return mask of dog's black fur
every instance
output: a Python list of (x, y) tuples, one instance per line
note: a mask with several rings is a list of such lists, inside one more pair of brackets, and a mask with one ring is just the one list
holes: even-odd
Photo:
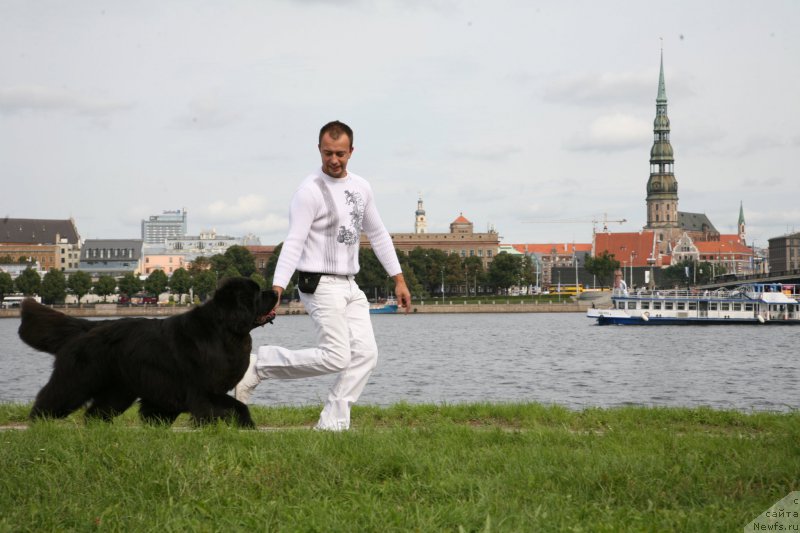
[(55, 355), (54, 369), (49, 381), (37, 395), (30, 418), (62, 418), (88, 403), (86, 416), (109, 420), (125, 411), (139, 398), (141, 419), (151, 423), (170, 424), (183, 412), (189, 412), (195, 422), (201, 424), (220, 419), (236, 422), (243, 427), (254, 427), (248, 407), (228, 394), (243, 376), (249, 363), (252, 344), (250, 330), (264, 324), (277, 301), (277, 294), (271, 290), (261, 291), (258, 284), (246, 278), (231, 278), (222, 283), (210, 301), (185, 313), (162, 319), (131, 318), (92, 321), (68, 316), (28, 299), (22, 305), (19, 333), (22, 340), (32, 347)]

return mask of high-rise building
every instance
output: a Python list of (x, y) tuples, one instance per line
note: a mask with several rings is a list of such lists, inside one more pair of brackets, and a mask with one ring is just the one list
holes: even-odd
[(174, 237), (182, 237), (186, 235), (187, 231), (187, 213), (185, 207), (184, 209), (173, 211), (164, 211), (162, 215), (154, 215), (149, 217), (149, 220), (142, 220), (142, 239), (145, 244), (163, 244), (167, 238)]

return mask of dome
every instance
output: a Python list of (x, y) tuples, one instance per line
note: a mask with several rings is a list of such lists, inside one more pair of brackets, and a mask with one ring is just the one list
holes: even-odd
[(654, 144), (651, 150), (651, 160), (673, 160), (673, 151), (672, 147), (670, 143), (661, 141)]

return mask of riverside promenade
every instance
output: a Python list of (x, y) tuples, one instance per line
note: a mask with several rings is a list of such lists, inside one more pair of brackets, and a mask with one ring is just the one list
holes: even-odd
[[(416, 303), (412, 302), (410, 313), (423, 314), (474, 313), (566, 313), (585, 312), (592, 304), (588, 301), (570, 301), (547, 303), (527, 302), (523, 301), (513, 302), (500, 298), (491, 302), (475, 303), (464, 303), (449, 301), (444, 302), (427, 300)], [(98, 304), (82, 307), (67, 307), (57, 306), (53, 308), (70, 316), (83, 317), (165, 317), (180, 314), (190, 310), (193, 306), (119, 306), (115, 304)], [(293, 302), (279, 306), (277, 315), (293, 315), (306, 314), (301, 302)], [(0, 309), (0, 318), (19, 318), (20, 308)], [(397, 314), (403, 314), (401, 310)]]

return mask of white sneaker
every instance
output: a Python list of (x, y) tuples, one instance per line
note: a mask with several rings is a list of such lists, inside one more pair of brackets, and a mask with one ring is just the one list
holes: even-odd
[(239, 383), (235, 386), (234, 393), (234, 397), (242, 403), (248, 404), (251, 396), (253, 392), (260, 382), (261, 380), (257, 373), (255, 365), (256, 359), (256, 354), (250, 354), (250, 362), (246, 371)]

